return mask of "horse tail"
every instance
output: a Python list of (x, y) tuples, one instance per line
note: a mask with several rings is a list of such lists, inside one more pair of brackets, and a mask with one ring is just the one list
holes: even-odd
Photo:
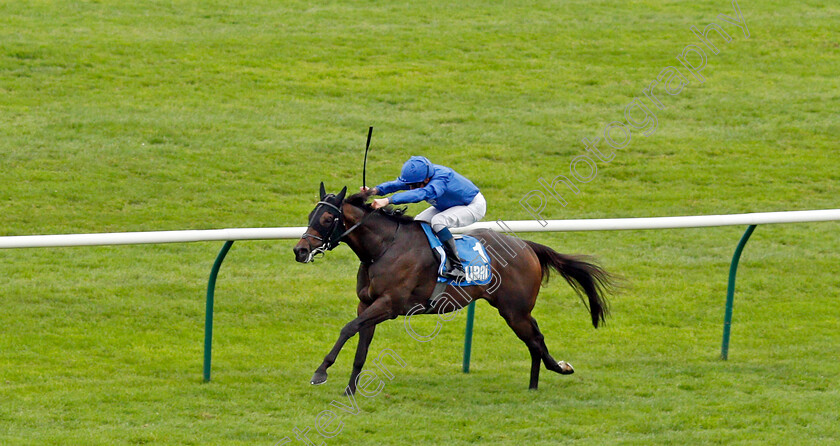
[[(609, 313), (608, 303), (605, 297), (606, 293), (614, 289), (616, 277), (612, 275), (592, 261), (590, 256), (565, 255), (557, 252), (551, 248), (541, 244), (525, 240), (538, 257), (541, 266), (543, 284), (548, 283), (551, 268), (555, 270), (572, 286), (591, 315), (593, 325), (597, 328), (600, 323), (606, 323), (605, 318)], [(588, 299), (588, 304), (583, 298), (584, 293)]]

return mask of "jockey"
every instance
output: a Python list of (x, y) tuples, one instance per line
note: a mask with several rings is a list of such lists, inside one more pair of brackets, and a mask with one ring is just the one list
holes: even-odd
[(374, 209), (393, 204), (415, 203), (425, 201), (433, 205), (416, 216), (415, 220), (428, 222), (442, 243), (448, 260), (445, 275), (457, 282), (465, 280), (466, 276), (458, 255), (455, 241), (449, 229), (466, 226), (481, 220), (486, 214), (486, 202), (479, 190), (471, 181), (448, 167), (431, 163), (427, 158), (420, 156), (412, 156), (402, 167), (401, 174), (395, 181), (385, 182), (373, 188), (371, 195), (385, 195), (399, 191), (408, 190), (388, 197), (374, 200), (372, 204)]

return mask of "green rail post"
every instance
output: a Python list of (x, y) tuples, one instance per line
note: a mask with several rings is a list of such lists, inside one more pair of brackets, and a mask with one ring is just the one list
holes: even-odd
[(210, 382), (211, 362), (212, 334), (213, 317), (214, 297), (215, 285), (219, 269), (224, 259), (234, 242), (232, 241), (226, 241), (226, 242), (216, 258), (209, 277), (206, 299), (205, 339), (204, 350), (204, 361), (203, 376), (204, 382)]
[(727, 296), (724, 321), (722, 346), (721, 351), (721, 360), (728, 360), (728, 354), (733, 307), (736, 274), (739, 261), (743, 249), (757, 225), (750, 225), (741, 238), (733, 256), (730, 268), (728, 283)]
[(473, 331), (474, 319), (475, 305), (475, 301), (473, 301), (468, 305), (467, 315), (467, 319), (465, 331), (464, 358), (463, 356), (463, 373), (469, 373), (469, 367), (471, 351), (471, 346)]

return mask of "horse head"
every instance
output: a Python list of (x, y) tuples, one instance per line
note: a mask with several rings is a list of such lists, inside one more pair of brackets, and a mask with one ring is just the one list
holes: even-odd
[(295, 254), (296, 261), (303, 263), (311, 262), (316, 255), (321, 254), (339, 245), (341, 236), (344, 231), (344, 218), (342, 207), (347, 190), (346, 186), (337, 194), (326, 194), (324, 182), (321, 182), (319, 200), (315, 207), (309, 214), (309, 221), (307, 229), (293, 250)]

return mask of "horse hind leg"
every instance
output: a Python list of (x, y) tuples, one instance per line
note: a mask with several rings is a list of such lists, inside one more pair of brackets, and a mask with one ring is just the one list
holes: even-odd
[(574, 369), (570, 364), (565, 361), (556, 361), (550, 354), (544, 341), (544, 337), (540, 331), (537, 322), (533, 317), (529, 316), (531, 322), (534, 330), (538, 334), (537, 338), (540, 346), (541, 355), (546, 368), (557, 373), (564, 374), (570, 374), (574, 373)]
[[(531, 371), (530, 376), (529, 389), (534, 390), (538, 388), (539, 375), (541, 366), (540, 362), (545, 360), (548, 370), (554, 370), (549, 365), (546, 358), (551, 358), (545, 346), (542, 335), (537, 327), (536, 323), (530, 314), (519, 315), (505, 314), (502, 310), (500, 313), (514, 333), (524, 342), (528, 349), (531, 356)], [(554, 369), (558, 366), (555, 362)]]

